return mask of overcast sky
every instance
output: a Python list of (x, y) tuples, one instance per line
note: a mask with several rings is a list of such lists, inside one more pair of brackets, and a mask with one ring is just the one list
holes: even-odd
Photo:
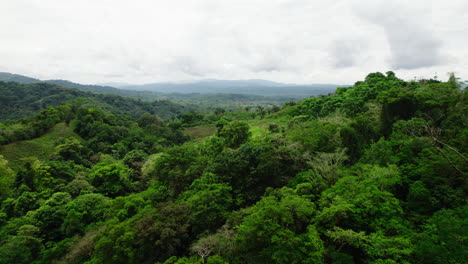
[(350, 84), (362, 79), (370, 72), (393, 70), (401, 78), (432, 77), (436, 74), (444, 81), (448, 72), (454, 72), (465, 81), (468, 77), (468, 0), (422, 1), (386, 1), (372, 0), (368, 1), (258, 0), (31, 0), (0, 0), (0, 70), (45, 79), (64, 79), (84, 83), (122, 82), (139, 83), (209, 79), (264, 79), (290, 83), (329, 83)]

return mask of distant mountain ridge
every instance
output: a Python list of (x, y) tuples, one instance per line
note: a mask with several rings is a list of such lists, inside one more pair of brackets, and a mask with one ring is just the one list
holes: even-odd
[(41, 110), (50, 107), (55, 107), (69, 102), (75, 99), (75, 104), (85, 105), (87, 107), (97, 107), (107, 112), (115, 114), (125, 114), (132, 117), (137, 118), (146, 113), (157, 115), (164, 119), (172, 118), (182, 113), (193, 110), (189, 105), (182, 105), (166, 100), (156, 100), (151, 102), (138, 100), (134, 98), (125, 97), (111, 94), (98, 94), (71, 88), (65, 87), (51, 83), (45, 82), (21, 83), (17, 82), (5, 82), (0, 79), (0, 122), (7, 120), (17, 119), (33, 115)]
[(25, 76), (17, 74), (15, 74), (4, 72), (0, 72), (0, 81), (12, 82), (16, 82), (26, 84), (38, 82), (41, 82), (41, 80)]
[(4, 72), (0, 72), (0, 81), (4, 81), (7, 82), (11, 81), (26, 84), (34, 83), (43, 82), (54, 84), (70, 88), (78, 89), (84, 91), (96, 92), (97, 91), (104, 93), (114, 93), (120, 89), (115, 88), (115, 87), (95, 85), (86, 85), (80, 84), (65, 80), (42, 80), (21, 75)]
[(209, 93), (222, 93), (245, 94), (250, 94), (266, 96), (291, 95), (302, 96), (308, 96), (322, 94), (333, 92), (337, 87), (349, 85), (325, 84), (313, 84), (305, 85), (280, 83), (266, 80), (259, 80), (255, 79), (251, 80), (210, 80), (204, 80), (191, 82), (177, 83), (153, 83), (138, 85), (120, 86), (121, 89), (148, 91), (163, 93), (200, 93), (204, 94)]
[(17, 82), (22, 84), (41, 83), (48, 83), (66, 87), (94, 93), (107, 94), (111, 94), (123, 96), (132, 97), (144, 100), (150, 100), (163, 99), (163, 96), (161, 94), (149, 91), (142, 91), (144, 92), (129, 90), (124, 90), (109, 86), (95, 85), (87, 85), (76, 83), (70, 81), (64, 80), (41, 80), (21, 75), (8, 73), (4, 72), (0, 72), (0, 81), (9, 82)]
[(151, 83), (139, 85), (132, 85), (115, 83), (118, 88), (110, 86), (96, 85), (85, 85), (63, 80), (41, 80), (21, 75), (8, 73), (4, 72), (0, 72), (0, 81), (11, 81), (29, 84), (27, 83), (43, 82), (50, 83), (76, 89), (98, 93), (105, 93), (136, 97), (144, 100), (149, 98), (153, 99), (165, 97), (169, 94), (189, 94), (193, 93), (208, 94), (214, 94), (218, 93), (229, 94), (246, 94), (266, 96), (283, 96), (287, 95), (305, 97), (322, 94), (327, 94), (333, 92), (337, 87), (350, 85), (326, 84), (313, 84), (305, 85), (278, 83), (273, 81), (256, 79), (244, 80), (221, 80), (211, 79), (189, 82), (185, 82), (173, 83), (169, 82), (161, 83)]
[(0, 81), (8, 82), (12, 82), (20, 84), (52, 84), (67, 88), (71, 88), (86, 92), (90, 92), (97, 94), (105, 95), (109, 94), (139, 99), (146, 102), (159, 101), (164, 101), (168, 100), (175, 103), (181, 103), (185, 105), (197, 105), (204, 109), (214, 109), (218, 107), (223, 107), (227, 109), (236, 109), (241, 106), (272, 105), (280, 105), (286, 102), (298, 100), (307, 96), (266, 96), (250, 94), (216, 93), (196, 93), (192, 91), (189, 93), (163, 93), (151, 91), (129, 90), (119, 89), (104, 85), (85, 85), (63, 80), (49, 80), (45, 81), (21, 75), (0, 72)]

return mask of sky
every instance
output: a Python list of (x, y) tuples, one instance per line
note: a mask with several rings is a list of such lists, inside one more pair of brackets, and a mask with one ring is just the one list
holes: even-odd
[(57, 0), (0, 0), (0, 72), (9, 72), (42, 79), (64, 79), (87, 84), (117, 82), (138, 84), (156, 82), (175, 82), (208, 79), (262, 79), (295, 84), (316, 83), (351, 84), (363, 79), (368, 73), (394, 71), (401, 79), (428, 78), (436, 76), (443, 81), (448, 78), (447, 72), (453, 72), (464, 81), (468, 78), (468, 0), (435, 1), (343, 0), (327, 1), (301, 0)]

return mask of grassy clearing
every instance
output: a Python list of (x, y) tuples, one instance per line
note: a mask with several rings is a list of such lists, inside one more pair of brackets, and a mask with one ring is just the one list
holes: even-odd
[(249, 120), (250, 131), (252, 134), (252, 138), (257, 138), (261, 137), (266, 134), (270, 133), (269, 128), (270, 124), (276, 124), (280, 127), (278, 128), (283, 128), (287, 127), (287, 121), (289, 120), (276, 118), (267, 118), (263, 119), (257, 119)]
[(21, 167), (26, 159), (35, 157), (41, 160), (48, 160), (53, 154), (56, 146), (63, 138), (74, 137), (79, 138), (79, 136), (68, 126), (64, 123), (59, 123), (48, 131), (46, 134), (38, 138), (11, 143), (0, 147), (0, 155), (2, 155), (8, 160), (11, 167)]
[[(274, 117), (268, 117), (263, 119), (256, 119), (244, 120), (249, 124), (250, 128), (250, 132), (252, 133), (252, 138), (257, 138), (261, 137), (266, 134), (270, 133), (269, 128), (270, 124), (277, 124), (281, 130), (282, 129), (286, 128), (289, 120), (283, 117), (278, 118), (278, 117), (272, 118)], [(207, 137), (213, 135), (218, 130), (214, 124), (207, 124), (209, 125), (204, 125), (192, 127), (188, 128), (184, 130), (184, 134), (185, 134), (194, 138), (194, 142), (199, 142), (203, 141)]]
[(189, 136), (190, 136), (195, 139), (195, 141), (199, 142), (203, 140), (205, 138), (214, 134), (216, 131), (217, 130), (215, 125), (211, 124), (207, 125), (204, 125), (188, 128), (184, 130), (184, 133)]

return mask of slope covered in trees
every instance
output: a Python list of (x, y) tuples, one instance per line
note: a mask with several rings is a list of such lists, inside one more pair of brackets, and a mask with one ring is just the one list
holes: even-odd
[(135, 98), (145, 101), (164, 100), (169, 100), (173, 102), (187, 104), (195, 104), (199, 108), (208, 111), (212, 111), (219, 107), (231, 110), (239, 110), (239, 107), (253, 107), (257, 105), (280, 105), (289, 101), (295, 101), (309, 96), (329, 93), (333, 91), (337, 85), (329, 84), (299, 85), (291, 85), (265, 81), (261, 80), (210, 80), (197, 82), (177, 84), (175, 83), (160, 83), (144, 85), (124, 86), (119, 89), (109, 86), (80, 84), (64, 80), (41, 80), (21, 75), (2, 72), (0, 72), (0, 81), (9, 82), (16, 82), (24, 84), (41, 83), (48, 83), (89, 92), (100, 94), (110, 94)]
[[(32, 126), (38, 136), (49, 132), (48, 128), (67, 123), (77, 136), (57, 138), (51, 156), (23, 159), (21, 167), (9, 165), (16, 162), (0, 156), (0, 263), (212, 263), (466, 263), (467, 255), (467, 138), (465, 92), (453, 74), (446, 83), (436, 80), (404, 81), (389, 73), (372, 73), (352, 87), (338, 88), (334, 94), (310, 98), (269, 111), (261, 107), (253, 111), (223, 112), (207, 115), (186, 113), (171, 121), (163, 121), (148, 112), (138, 117), (114, 114), (84, 105), (70, 103), (46, 110), (35, 116), (5, 125), (0, 130), (4, 145), (22, 138), (15, 136), (22, 126)], [(191, 142), (181, 131), (201, 124), (216, 126), (215, 134)]]
[[(138, 94), (130, 91), (123, 90), (108, 86), (94, 85), (88, 85), (76, 83), (65, 80), (41, 80), (17, 74), (8, 73), (4, 72), (0, 72), (0, 81), (7, 82), (15, 82), (23, 84), (42, 83), (48, 83), (69, 88), (79, 89), (78, 90), (96, 93), (114, 94), (124, 96), (128, 96), (135, 95)], [(147, 98), (150, 94), (152, 99), (156, 99), (155, 94), (149, 92), (144, 94)]]
[(166, 100), (161, 100), (150, 102), (146, 102), (131, 98), (108, 94), (96, 94), (47, 83), (40, 83), (22, 84), (14, 82), (4, 82), (0, 81), (0, 117), (0, 121), (11, 119), (16, 119), (29, 116), (49, 107), (55, 107), (67, 103), (68, 101), (75, 100), (75, 105), (83, 105), (98, 106), (104, 110), (120, 114), (125, 114), (134, 117), (138, 117), (144, 113), (156, 114), (162, 118), (166, 118), (173, 117), (190, 109), (189, 107), (170, 102)]

